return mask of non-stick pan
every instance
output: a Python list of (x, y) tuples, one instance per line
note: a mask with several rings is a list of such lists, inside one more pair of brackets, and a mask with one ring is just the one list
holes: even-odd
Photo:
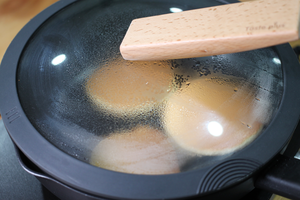
[[(14, 39), (3, 58), (0, 71), (1, 91), (0, 108), (4, 123), (15, 145), (23, 167), (35, 176), (56, 195), (62, 199), (184, 199), (192, 198), (201, 199), (240, 199), (256, 187), (260, 187), (295, 199), (299, 198), (299, 185), (296, 181), (299, 176), (299, 162), (292, 157), (297, 153), (299, 136), (294, 131), (297, 125), (300, 113), (299, 102), (300, 70), (296, 56), (288, 44), (245, 52), (200, 58), (139, 63), (120, 60), (119, 46), (132, 19), (147, 16), (167, 13), (175, 9), (185, 10), (211, 6), (221, 5), (223, 1), (174, 1), (159, 1), (135, 0), (123, 1), (87, 0), (83, 1), (65, 0), (56, 3), (31, 20)], [(200, 112), (195, 112), (198, 108), (198, 100), (193, 100), (198, 91), (205, 91), (202, 103), (206, 105), (215, 101), (218, 108), (209, 110), (210, 106), (203, 106), (206, 112), (199, 122), (207, 126), (211, 138), (221, 138), (225, 135), (225, 124), (220, 130), (217, 115), (226, 121), (228, 129), (232, 130), (229, 139), (223, 138), (213, 149), (211, 145), (206, 145), (210, 140), (200, 140), (201, 145), (191, 146), (190, 135), (179, 137), (182, 132), (176, 133), (186, 125), (192, 117), (183, 113), (185, 110), (197, 117)], [(128, 99), (127, 86), (139, 89), (155, 83), (149, 78), (151, 74), (153, 78), (161, 77), (169, 81), (165, 90), (157, 92), (158, 98), (148, 97), (140, 103), (134, 99)], [(159, 151), (158, 163), (163, 164), (164, 170), (146, 162), (136, 170), (131, 171), (119, 163), (143, 157)], [(135, 149), (124, 150), (123, 137), (131, 134), (129, 142), (135, 142), (137, 132), (142, 139), (139, 147), (144, 151), (145, 147), (144, 142), (151, 145), (149, 154), (141, 154)], [(97, 92), (103, 90), (102, 83), (109, 77), (114, 77), (105, 92)], [(177, 105), (182, 106), (175, 115), (169, 115)], [(120, 159), (113, 167), (105, 163)], [(181, 95), (188, 95), (193, 103), (186, 103), (186, 97)], [(188, 126), (185, 133), (191, 133), (192, 126)], [(295, 182), (285, 182), (280, 179), (292, 180)], [(151, 137), (144, 138), (150, 131)], [(225, 143), (234, 144), (229, 148)], [(196, 88), (195, 92), (190, 92), (191, 88)], [(109, 98), (101, 98), (109, 93)], [(226, 116), (232, 120), (228, 123)], [(211, 101), (207, 99), (211, 94)]]

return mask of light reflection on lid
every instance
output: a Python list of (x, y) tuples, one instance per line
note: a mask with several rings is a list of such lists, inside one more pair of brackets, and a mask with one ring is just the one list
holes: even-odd
[(57, 65), (58, 65), (65, 61), (66, 57), (66, 55), (64, 54), (62, 54), (57, 56), (52, 60), (51, 64), (56, 66)]
[(223, 128), (221, 124), (215, 121), (211, 121), (213, 122), (209, 122), (207, 126), (207, 128), (210, 134), (216, 137), (218, 137), (222, 135), (223, 133)]
[(174, 7), (172, 7), (171, 6), (170, 11), (174, 13), (180, 12), (184, 11), (180, 8)]
[(281, 64), (281, 63), (280, 59), (276, 58), (273, 58), (273, 62), (276, 64)]

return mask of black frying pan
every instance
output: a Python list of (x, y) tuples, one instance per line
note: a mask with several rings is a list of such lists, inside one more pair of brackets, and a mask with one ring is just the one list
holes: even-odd
[[(118, 48), (131, 20), (138, 17), (168, 13), (170, 7), (178, 7), (184, 10), (216, 5), (220, 5), (220, 1), (161, 1), (157, 2), (139, 1), (76, 1), (70, 0), (58, 2), (41, 13), (22, 29), (8, 49), (1, 65), (1, 94), (7, 94), (1, 97), (1, 113), (6, 127), (18, 150), (20, 158), (25, 168), (39, 178), (43, 184), (63, 199), (73, 198), (90, 199), (176, 199), (194, 198), (213, 199), (219, 198), (236, 199), (243, 197), (256, 186), (267, 189), (294, 199), (300, 196), (297, 184), (275, 181), (271, 184), (268, 180), (274, 180), (275, 175), (285, 179), (297, 180), (298, 161), (291, 158), (297, 152), (297, 140), (292, 138), (299, 137), (294, 130), (298, 122), (300, 111), (298, 107), (300, 99), (299, 90), (299, 74), (298, 62), (289, 45), (282, 45), (270, 48), (210, 58), (202, 58), (190, 61), (184, 61), (180, 63), (199, 62), (215, 66), (222, 61), (226, 64), (225, 68), (219, 70), (222, 74), (240, 77), (246, 79), (254, 73), (275, 77), (278, 81), (271, 88), (270, 93), (272, 101), (271, 120), (265, 124), (261, 133), (255, 140), (244, 148), (230, 154), (189, 159), (181, 173), (165, 175), (137, 175), (116, 172), (95, 167), (88, 163), (89, 150), (82, 144), (92, 141), (99, 136), (109, 135), (111, 129), (129, 129), (139, 124), (150, 125), (152, 121), (157, 121), (161, 113), (154, 111), (141, 118), (124, 118), (101, 112), (96, 112), (86, 95), (83, 86), (87, 77), (94, 72), (99, 64), (104, 62), (113, 55), (119, 55)], [(62, 54), (67, 55), (62, 65), (54, 65), (50, 63), (54, 57)], [(271, 67), (279, 64), (270, 63), (273, 58), (280, 60), (280, 67), (276, 71)], [(257, 80), (250, 81), (252, 85), (265, 89)], [(241, 65), (249, 65), (251, 70), (241, 70)], [(154, 127), (160, 129), (163, 125), (155, 123)], [(284, 152), (288, 157), (280, 156), (280, 152)], [(286, 172), (295, 171), (291, 177)], [(282, 172), (282, 166), (287, 166)], [(176, 67), (176, 61), (172, 67)], [(52, 16), (51, 20), (45, 21)], [(186, 67), (183, 63), (182, 68)]]

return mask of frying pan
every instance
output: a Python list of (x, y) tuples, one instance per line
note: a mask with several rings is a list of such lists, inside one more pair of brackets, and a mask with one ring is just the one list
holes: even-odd
[[(84, 92), (83, 82), (95, 71), (100, 64), (107, 61), (111, 55), (119, 55), (118, 48), (131, 20), (135, 18), (169, 12), (169, 7), (178, 7), (184, 10), (222, 4), (217, 1), (157, 1), (98, 1), (94, 0), (84, 1), (65, 0), (58, 2), (41, 13), (23, 28), (10, 45), (1, 64), (1, 96), (0, 108), (4, 123), (16, 147), (23, 167), (35, 176), (61, 199), (185, 199), (189, 198), (214, 199), (219, 198), (238, 199), (246, 195), (256, 186), (296, 199), (300, 196), (296, 184), (286, 184), (279, 181), (272, 184), (265, 180), (274, 179), (273, 172), (281, 178), (297, 180), (298, 173), (293, 173), (292, 178), (284, 175), (292, 169), (298, 169), (298, 162), (290, 158), (281, 156), (280, 152), (292, 156), (296, 153), (297, 135), (294, 131), (298, 122), (300, 112), (299, 75), (299, 64), (291, 48), (287, 44), (249, 52), (230, 54), (196, 60), (201, 63), (211, 61), (214, 65), (226, 63), (226, 67), (221, 70), (226, 75), (242, 77), (246, 79), (251, 72), (276, 79), (271, 88), (272, 106), (270, 113), (271, 119), (262, 129), (261, 133), (248, 145), (234, 152), (224, 155), (203, 157), (189, 160), (180, 173), (161, 175), (146, 175), (122, 173), (92, 166), (87, 162), (91, 150), (82, 145), (97, 142), (99, 136), (103, 137), (109, 134), (111, 129), (131, 128), (140, 124), (148, 126), (159, 117), (160, 113), (156, 109), (140, 118), (133, 117), (129, 118), (117, 117), (107, 113), (97, 112)], [(65, 58), (60, 64), (54, 65), (52, 59), (64, 54)], [(286, 166), (285, 171), (278, 173), (276, 166)], [(253, 67), (246, 70), (241, 64)], [(181, 63), (195, 62), (193, 59)], [(258, 84), (255, 78), (252, 84)], [(289, 167), (286, 163), (292, 163)], [(279, 186), (282, 190), (276, 190)], [(265, 170), (270, 171), (269, 175)]]

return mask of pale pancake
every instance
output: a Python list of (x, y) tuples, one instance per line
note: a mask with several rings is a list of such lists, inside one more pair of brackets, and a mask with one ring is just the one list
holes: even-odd
[(167, 134), (171, 137), (183, 148), (198, 154), (205, 155), (220, 155), (229, 153), (241, 148), (252, 141), (260, 131), (262, 127), (262, 122), (258, 119), (263, 119), (266, 111), (263, 106), (260, 106), (256, 98), (251, 85), (244, 84), (243, 88), (238, 88), (240, 79), (220, 78), (202, 79), (191, 80), (188, 86), (176, 92), (170, 96), (165, 108), (164, 115), (164, 127)]
[(104, 139), (96, 146), (92, 153), (90, 161), (91, 164), (102, 168), (120, 172), (138, 174), (171, 174), (180, 172), (178, 160), (175, 149), (171, 141), (160, 131), (146, 126), (133, 129), (135, 130), (119, 133), (115, 133)]
[(155, 105), (160, 104), (163, 100), (170, 92), (172, 84), (173, 74), (169, 61), (146, 62), (130, 61), (125, 60), (121, 57), (117, 57), (95, 71), (87, 80), (86, 87), (87, 94), (98, 107), (107, 111), (117, 114), (138, 114), (141, 112), (146, 112), (152, 109)]

